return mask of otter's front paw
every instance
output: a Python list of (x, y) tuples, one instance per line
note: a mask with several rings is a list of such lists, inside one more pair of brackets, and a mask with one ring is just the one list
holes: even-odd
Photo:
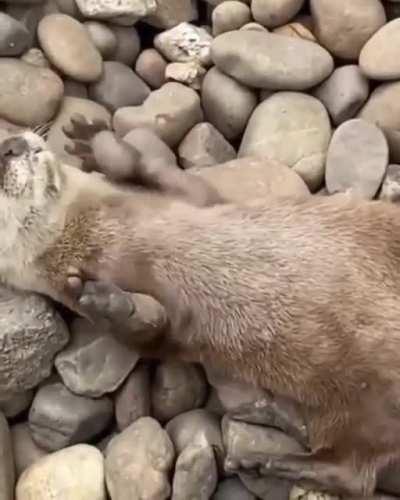
[(93, 319), (101, 317), (107, 319), (114, 324), (119, 324), (123, 323), (135, 313), (135, 306), (129, 294), (123, 291), (117, 287), (111, 284), (99, 281), (87, 281), (83, 283), (77, 302), (81, 311), (83, 311)]

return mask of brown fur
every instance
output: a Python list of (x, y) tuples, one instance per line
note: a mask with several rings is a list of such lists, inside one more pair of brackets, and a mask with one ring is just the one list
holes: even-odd
[(66, 285), (69, 267), (77, 267), (85, 278), (115, 283), (122, 289), (151, 295), (164, 306), (170, 321), (162, 336), (149, 346), (142, 337), (131, 341), (147, 355), (162, 356), (173, 354), (183, 360), (215, 364), (247, 381), (298, 401), (306, 411), (312, 454), (271, 457), (263, 467), (264, 472), (291, 479), (316, 481), (330, 489), (356, 494), (371, 494), (375, 487), (377, 471), (400, 454), (400, 219), (397, 207), (383, 202), (368, 202), (339, 197), (292, 201), (271, 199), (239, 206), (228, 204), (204, 208), (167, 196), (144, 193), (128, 193), (81, 174), (79, 179), (87, 181), (67, 207), (67, 217), (61, 234), (32, 263), (30, 289), (45, 293), (80, 312)]

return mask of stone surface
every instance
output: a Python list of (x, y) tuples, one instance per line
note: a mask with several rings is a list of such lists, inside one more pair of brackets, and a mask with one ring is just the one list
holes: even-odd
[(11, 433), (16, 473), (18, 478), (24, 470), (41, 458), (47, 455), (48, 453), (40, 448), (33, 440), (27, 423), (18, 423), (11, 428)]
[(172, 500), (186, 500), (191, 498), (195, 498), (199, 500), (209, 500), (216, 487), (217, 483), (218, 475), (216, 463), (212, 447), (207, 445), (188, 445), (181, 453), (178, 457), (176, 462), (172, 488)]
[(382, 132), (374, 125), (360, 119), (354, 119), (344, 123), (334, 132), (328, 151), (326, 165), (326, 186), (330, 194), (338, 192), (348, 192), (366, 199), (372, 199), (376, 194), (380, 186), (388, 164), (388, 145)]
[(30, 35), (28, 30), (22, 23), (5, 13), (0, 12), (0, 56), (4, 57), (17, 56), (21, 55), (24, 51), (28, 49), (30, 41)]
[(25, 27), (29, 34), (27, 47), (35, 46), (37, 26), (40, 20), (45, 13), (46, 7), (44, 3), (29, 4), (12, 2), (4, 4), (4, 12), (14, 19), (18, 21)]
[(298, 38), (311, 41), (312, 43), (317, 41), (313, 33), (305, 26), (299, 22), (293, 22), (274, 29), (273, 33), (291, 37)]
[(390, 156), (392, 162), (400, 162), (400, 82), (391, 82), (377, 86), (370, 96), (367, 102), (360, 111), (357, 117), (368, 121), (375, 124), (384, 131), (389, 144)]
[[(329, 76), (333, 69), (333, 60), (330, 54), (323, 48), (312, 42), (298, 38), (288, 37), (266, 32), (251, 30), (241, 30), (222, 34), (214, 39), (211, 48), (211, 55), (214, 63), (222, 71), (245, 85), (252, 87), (276, 90), (306, 90), (320, 83)], [(257, 58), (253, 57), (256, 52)]]
[(273, 160), (250, 157), (235, 160), (216, 166), (208, 168), (193, 169), (190, 171), (202, 176), (210, 182), (220, 191), (221, 195), (229, 199), (239, 202), (259, 198), (264, 198), (269, 196), (296, 197), (304, 197), (309, 195), (309, 191), (306, 185), (299, 175), (285, 165)]
[(12, 444), (10, 432), (7, 421), (4, 415), (0, 412), (0, 490), (1, 500), (14, 500), (15, 469)]
[(64, 96), (67, 97), (76, 97), (84, 99), (88, 99), (88, 93), (86, 85), (81, 82), (77, 82), (74, 80), (69, 79), (65, 79), (64, 82)]
[(258, 478), (243, 474), (239, 477), (247, 489), (256, 495), (257, 499), (266, 500), (288, 500), (292, 487), (292, 483), (289, 481), (273, 477)]
[(256, 500), (256, 497), (246, 489), (242, 482), (237, 478), (229, 478), (220, 482), (216, 491), (211, 500)]
[(0, 411), (8, 418), (13, 418), (19, 415), (27, 409), (30, 405), (32, 401), (34, 393), (33, 390), (25, 390), (27, 391), (11, 393), (13, 392), (8, 392), (4, 394), (0, 394)]
[(47, 300), (38, 295), (12, 292), (5, 288), (0, 288), (0, 393), (5, 394), (19, 392), (33, 388), (48, 376), (52, 368), (54, 357), (67, 343), (69, 337), (66, 325)]
[[(32, 65), (43, 68), (50, 68), (50, 64), (48, 60), (44, 54), (42, 50), (36, 48), (32, 48), (27, 51), (21, 56), (21, 61), (23, 61)], [(64, 86), (64, 93), (65, 91), (65, 84)]]
[(178, 151), (179, 163), (185, 169), (193, 167), (210, 166), (229, 161), (236, 157), (236, 152), (232, 146), (214, 126), (207, 122), (203, 122), (194, 126), (179, 145)]
[(208, 445), (214, 449), (215, 455), (219, 465), (222, 469), (224, 454), (220, 424), (218, 417), (203, 408), (199, 408), (178, 415), (169, 421), (165, 428), (169, 435), (174, 445), (175, 449), (178, 454), (182, 453), (184, 449), (191, 445), (203, 446)]
[[(400, 202), (400, 165), (396, 164), (390, 164), (387, 169), (383, 181), (380, 191), (379, 195), (379, 199), (396, 203)], [(400, 491), (400, 483), (399, 485), (399, 493)]]
[[(245, 128), (252, 112), (257, 104), (257, 97), (254, 91), (213, 67), (207, 73), (203, 81), (201, 92), (201, 101), (207, 121), (213, 124), (228, 140), (235, 139), (241, 135)], [(235, 103), (234, 107), (231, 103)]]
[(104, 23), (99, 22), (95, 21), (88, 21), (84, 23), (84, 27), (85, 27), (96, 48), (105, 60), (112, 59), (116, 51), (117, 47), (117, 38), (114, 32)]
[(196, 20), (198, 17), (197, 1), (193, 0), (157, 0), (157, 8), (154, 13), (146, 18), (147, 23), (155, 27), (163, 29), (169, 29), (183, 22), (188, 22)]
[[(292, 489), (290, 493), (289, 500), (342, 500), (337, 496), (331, 495), (328, 493), (324, 493), (313, 490), (307, 490), (303, 488), (299, 487), (295, 485)], [(373, 498), (369, 497), (372, 500), (379, 500), (374, 496)], [(345, 497), (344, 500), (352, 500)]]
[(102, 72), (102, 58), (87, 31), (80, 22), (64, 14), (51, 14), (43, 18), (38, 25), (38, 37), (42, 48), (50, 62), (60, 71), (64, 74), (78, 81), (87, 82), (97, 81), (100, 77)]
[(88, 18), (103, 19), (108, 20), (122, 17), (127, 19), (128, 24), (134, 24), (135, 21), (156, 11), (157, 4), (156, 0), (120, 0), (116, 1), (104, 0), (76, 0), (77, 5), (84, 16)]
[(203, 28), (189, 23), (183, 22), (171, 29), (160, 33), (154, 39), (154, 47), (159, 50), (166, 59), (173, 62), (197, 62), (204, 65), (208, 65), (211, 63), (210, 54), (210, 47), (212, 40), (211, 35)]
[(353, 0), (349, 2), (346, 0), (311, 0), (310, 3), (314, 24), (314, 32), (320, 43), (324, 46), (334, 55), (342, 59), (349, 60), (357, 60), (362, 48), (367, 41), (386, 21), (385, 12), (382, 3), (378, 0)]
[(175, 81), (180, 82), (196, 90), (200, 89), (206, 72), (205, 68), (196, 62), (180, 62), (182, 63), (177, 62), (168, 64), (165, 70), (165, 77), (167, 81)]
[(315, 90), (313, 94), (316, 97), (324, 104), (330, 115), (334, 124), (339, 125), (345, 121), (354, 117), (369, 97), (369, 83), (366, 77), (362, 73), (357, 65), (346, 65), (338, 68), (332, 73), (330, 77)]
[(396, 49), (400, 42), (400, 19), (395, 19), (382, 27), (369, 39), (362, 49), (360, 54), (359, 61), (360, 69), (368, 78), (378, 80), (391, 80), (400, 78), (400, 63)]
[(142, 51), (136, 60), (135, 71), (151, 88), (156, 89), (160, 88), (165, 82), (165, 71), (168, 63), (165, 60), (157, 50), (150, 48)]
[(54, 118), (60, 104), (63, 93), (63, 83), (59, 76), (51, 70), (47, 68), (41, 68), (13, 58), (0, 58), (0, 117), (20, 125), (24, 125), (29, 127), (44, 123)]
[(186, 411), (201, 407), (205, 402), (207, 391), (206, 381), (203, 372), (195, 365), (172, 361), (163, 361), (158, 366), (155, 373), (152, 388), (151, 398), (152, 404), (152, 413), (157, 420), (164, 422)]
[(82, 318), (76, 318), (71, 325), (71, 341), (67, 347), (56, 356), (55, 366), (66, 387), (75, 394), (90, 397), (100, 397), (107, 393), (114, 392), (123, 382), (135, 366), (138, 360), (138, 356), (135, 352), (128, 350), (112, 336), (112, 328), (105, 325), (94, 325)]
[(68, 154), (65, 150), (66, 145), (72, 146), (72, 142), (66, 137), (61, 128), (70, 123), (70, 117), (76, 113), (83, 115), (89, 121), (96, 119), (100, 119), (110, 124), (110, 114), (104, 107), (93, 101), (86, 99), (74, 97), (65, 97), (62, 102), (61, 107), (56, 119), (51, 125), (48, 136), (48, 143), (55, 154), (57, 154), (60, 160), (74, 166), (79, 166), (83, 163), (79, 158)]
[(171, 147), (175, 147), (182, 140), (184, 136), (194, 125), (202, 120), (203, 116), (200, 104), (200, 99), (197, 93), (193, 90), (179, 83), (173, 82), (168, 82), (159, 89), (151, 93), (141, 106), (135, 107), (125, 107), (121, 108), (114, 114), (113, 121), (113, 126), (118, 135), (122, 136), (128, 133), (132, 129), (140, 127), (147, 127), (151, 129), (163, 140)]
[(173, 464), (174, 456), (174, 449), (172, 443), (167, 434), (156, 420), (149, 417), (143, 417), (138, 420), (112, 439), (107, 448), (105, 466), (107, 487), (112, 500), (166, 500), (170, 496), (171, 488), (168, 477)]
[(16, 491), (16, 500), (106, 500), (106, 493), (104, 485), (104, 461), (101, 452), (94, 447), (84, 444), (80, 444), (55, 452), (40, 459), (24, 471), (18, 481)]
[(324, 176), (325, 158), (331, 135), (331, 128), (328, 113), (320, 101), (311, 96), (295, 92), (277, 92), (260, 104), (253, 113), (249, 121), (238, 152), (239, 158), (253, 155), (267, 157), (281, 162), (294, 169), (303, 179), (312, 191), (317, 190), (321, 185)]
[(118, 61), (127, 65), (132, 66), (140, 52), (141, 46), (141, 42), (137, 31), (134, 27), (116, 26), (110, 26), (110, 28), (113, 32), (116, 37), (117, 41), (117, 47), (115, 52), (113, 55), (113, 60)]
[(217, 36), (225, 32), (239, 29), (243, 26), (251, 21), (251, 12), (249, 7), (240, 1), (234, 0), (228, 0), (218, 5), (212, 12), (212, 26), (213, 36)]
[(116, 394), (115, 399), (115, 416), (118, 428), (121, 431), (140, 418), (150, 415), (150, 377), (149, 368), (145, 363), (140, 363), (129, 376), (123, 385)]
[(47, 451), (54, 451), (75, 444), (85, 442), (95, 437), (107, 427), (111, 420), (113, 412), (113, 406), (111, 400), (105, 397), (97, 399), (91, 399), (73, 394), (60, 382), (55, 381), (42, 386), (37, 392), (29, 413), (29, 427), (36, 444)]
[(103, 72), (101, 78), (96, 82), (91, 84), (88, 90), (90, 98), (102, 105), (112, 112), (114, 112), (121, 107), (128, 106), (136, 106), (141, 105), (150, 94), (150, 90), (146, 83), (134, 73), (134, 71), (126, 65), (117, 61), (106, 61), (103, 66)]
[(290, 21), (300, 10), (304, 3), (304, 0), (253, 0), (251, 4), (251, 9), (254, 20), (259, 23), (269, 28), (280, 26)]

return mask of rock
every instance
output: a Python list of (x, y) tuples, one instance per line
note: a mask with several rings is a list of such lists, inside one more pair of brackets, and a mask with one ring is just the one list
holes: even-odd
[(132, 66), (140, 52), (141, 46), (141, 42), (138, 33), (134, 27), (114, 26), (110, 26), (117, 40), (117, 47), (115, 52), (113, 55), (113, 60), (118, 61), (127, 65), (128, 66)]
[(205, 29), (186, 22), (183, 22), (171, 29), (160, 33), (154, 39), (154, 47), (159, 50), (166, 59), (173, 62), (196, 62), (203, 65), (207, 65), (211, 64), (210, 53), (210, 49), (212, 37)]
[[(387, 169), (383, 181), (380, 191), (379, 196), (380, 200), (388, 201), (396, 203), (400, 201), (400, 165), (394, 164), (390, 164)], [(399, 486), (399, 494), (400, 492), (400, 484)]]
[(195, 173), (202, 176), (206, 179), (220, 191), (221, 195), (233, 201), (241, 202), (258, 198), (265, 198), (269, 196), (296, 197), (305, 197), (310, 195), (309, 191), (306, 185), (299, 175), (289, 168), (273, 160), (249, 157), (235, 160), (210, 168), (191, 169), (191, 173)]
[[(33, 49), (30, 49), (22, 55), (20, 59), (25, 62), (38, 67), (45, 68), (50, 68), (50, 64), (43, 52), (39, 49), (35, 48), (31, 48)], [(64, 93), (65, 91), (65, 84), (64, 86)]]
[(212, 28), (213, 36), (217, 36), (225, 32), (239, 29), (252, 20), (250, 8), (242, 2), (235, 0), (228, 0), (218, 5), (212, 12)]
[(0, 12), (0, 56), (18, 56), (28, 49), (30, 41), (30, 35), (28, 30), (22, 23), (5, 13)]
[(140, 418), (150, 415), (150, 377), (149, 368), (145, 363), (140, 363), (129, 376), (123, 385), (117, 393), (115, 399), (115, 413), (118, 429), (122, 431)]
[(32, 401), (34, 395), (33, 390), (25, 390), (27, 391), (20, 392), (0, 394), (0, 411), (8, 418), (13, 418), (19, 415), (27, 409), (30, 405)]
[(110, 124), (110, 114), (106, 108), (93, 101), (86, 99), (74, 97), (65, 97), (62, 102), (61, 107), (56, 119), (51, 125), (48, 136), (48, 143), (53, 152), (58, 155), (59, 160), (74, 166), (80, 166), (82, 162), (79, 158), (68, 154), (65, 150), (66, 145), (72, 146), (72, 142), (66, 137), (61, 128), (70, 123), (71, 116), (77, 113), (83, 115), (89, 121), (96, 119), (104, 120), (108, 124)]
[(178, 415), (169, 421), (165, 428), (169, 435), (174, 445), (175, 449), (178, 454), (182, 453), (188, 446), (202, 446), (207, 445), (213, 448), (216, 454), (216, 458), (221, 469), (222, 470), (224, 456), (225, 454), (222, 441), (222, 437), (219, 419), (213, 414), (202, 408), (193, 410)]
[(112, 439), (107, 448), (105, 466), (107, 487), (112, 500), (165, 500), (170, 497), (171, 489), (168, 478), (174, 459), (174, 450), (170, 439), (157, 421), (149, 417), (143, 417), (138, 420)]
[(390, 155), (391, 161), (396, 163), (400, 161), (400, 82), (394, 82), (380, 85), (372, 92), (367, 102), (360, 111), (357, 117), (373, 123), (383, 130), (389, 145)]
[(47, 4), (46, 9), (51, 11), (52, 10), (60, 12), (80, 20), (84, 19), (76, 3), (76, 0), (55, 0), (54, 6)]
[(157, 5), (156, 0), (75, 0), (84, 17), (89, 18), (111, 20), (116, 20), (113, 18), (125, 18), (128, 24), (134, 24), (137, 20), (155, 12)]
[(94, 325), (82, 318), (76, 318), (71, 325), (71, 342), (55, 359), (55, 366), (66, 387), (75, 394), (95, 398), (114, 391), (120, 386), (135, 366), (139, 358), (137, 354), (119, 343), (112, 335), (112, 327), (104, 325)]
[(207, 122), (203, 122), (194, 126), (180, 144), (178, 149), (179, 163), (184, 168), (207, 166), (211, 166), (231, 160), (236, 157), (236, 153), (234, 149), (218, 130), (214, 126)]
[[(349, 2), (346, 0), (311, 0), (310, 4), (314, 25), (314, 33), (321, 44), (324, 46), (335, 56), (345, 60), (357, 60), (362, 48), (368, 40), (379, 28), (385, 24), (386, 20), (385, 12), (381, 2), (378, 0), (353, 0)], [(342, 15), (345, 11), (346, 15)]]
[[(243, 133), (251, 114), (256, 106), (258, 101), (255, 92), (213, 67), (207, 73), (203, 81), (201, 92), (201, 100), (206, 119), (211, 123), (229, 140), (235, 139)], [(235, 103), (234, 107), (231, 103)]]
[(173, 82), (168, 82), (159, 89), (151, 93), (141, 106), (133, 107), (124, 107), (117, 110), (113, 118), (113, 127), (117, 134), (121, 136), (125, 135), (132, 129), (140, 127), (147, 127), (151, 129), (163, 140), (171, 147), (175, 147), (182, 140), (184, 136), (193, 126), (201, 121), (203, 117), (198, 94), (193, 90), (179, 83)]
[(257, 499), (266, 500), (288, 500), (290, 492), (292, 488), (292, 482), (271, 476), (269, 477), (254, 477), (249, 475), (241, 474), (239, 476), (246, 488), (256, 495)]
[(150, 48), (142, 51), (136, 60), (135, 71), (151, 88), (156, 89), (160, 88), (166, 82), (165, 74), (167, 63), (165, 60), (157, 50)]
[(14, 500), (15, 470), (11, 436), (7, 421), (4, 415), (0, 412), (0, 488), (1, 500)]
[(303, 179), (311, 190), (315, 191), (320, 187), (324, 177), (325, 158), (331, 135), (331, 128), (328, 113), (320, 101), (309, 95), (293, 92), (277, 92), (257, 106), (250, 118), (239, 149), (238, 156), (243, 157), (255, 155), (279, 161), (294, 169)]
[[(299, 487), (295, 485), (292, 489), (290, 493), (289, 500), (340, 500), (340, 497), (331, 495), (327, 493), (324, 493), (311, 490), (307, 490), (303, 488)], [(375, 496), (373, 498), (369, 497), (372, 500), (374, 499), (377, 500)], [(346, 500), (346, 498), (343, 499)]]
[(220, 482), (216, 491), (211, 500), (256, 500), (255, 496), (247, 490), (239, 478), (230, 478), (224, 480)]
[(196, 365), (172, 361), (163, 361), (157, 367), (154, 377), (151, 396), (152, 404), (152, 412), (154, 416), (158, 421), (163, 422), (167, 421), (179, 414), (200, 407), (204, 404), (207, 393), (207, 384), (203, 372)]
[(293, 19), (303, 6), (304, 0), (252, 0), (251, 9), (252, 14), (255, 21), (268, 28), (272, 28), (283, 25)]
[(338, 192), (349, 192), (357, 196), (368, 199), (374, 198), (380, 186), (388, 164), (388, 145), (382, 132), (374, 125), (360, 119), (354, 119), (344, 123), (334, 132), (328, 151), (326, 165), (326, 186), (330, 194)]
[(11, 428), (11, 433), (16, 472), (18, 478), (24, 470), (40, 459), (48, 454), (48, 453), (40, 448), (33, 440), (27, 423), (18, 423)]
[(313, 42), (317, 41), (315, 37), (311, 31), (306, 27), (302, 24), (298, 22), (293, 22), (277, 28), (273, 29), (273, 33), (291, 37), (303, 39)]
[(2, 4), (5, 5), (4, 12), (13, 19), (19, 22), (28, 32), (28, 40), (25, 48), (30, 48), (35, 45), (36, 39), (37, 26), (40, 20), (44, 16), (45, 6), (43, 3), (37, 4), (20, 4), (14, 2), (10, 3)]
[(197, 4), (195, 0), (157, 0), (157, 8), (154, 14), (151, 15), (146, 18), (147, 23), (155, 27), (162, 29), (169, 29), (174, 27), (182, 22), (188, 22), (197, 20), (198, 16)]
[(174, 166), (178, 167), (175, 154), (151, 129), (145, 128), (135, 128), (126, 135), (125, 135), (123, 139), (136, 149), (140, 155), (140, 162), (148, 168), (161, 165), (166, 166)]
[(344, 122), (354, 117), (369, 97), (369, 82), (363, 75), (357, 65), (347, 65), (337, 68), (325, 82), (324, 82), (314, 91), (313, 95), (321, 101), (327, 109), (335, 125), (339, 125)]
[(67, 97), (75, 97), (83, 99), (88, 99), (88, 92), (87, 88), (84, 83), (74, 81), (74, 80), (69, 79), (65, 79), (64, 82), (64, 96)]
[(359, 61), (360, 69), (368, 78), (378, 80), (391, 80), (400, 78), (400, 62), (397, 57), (396, 48), (400, 42), (400, 19), (395, 19), (382, 27), (369, 39), (362, 49), (360, 54)]
[(252, 22), (250, 22), (241, 27), (240, 30), (251, 30), (268, 32), (268, 31), (265, 27), (258, 23)]
[(94, 21), (88, 21), (83, 24), (91, 38), (93, 43), (99, 52), (105, 60), (112, 59), (116, 51), (117, 47), (117, 38), (114, 32), (105, 24), (100, 22)]
[(16, 500), (102, 500), (106, 500), (106, 494), (104, 484), (104, 461), (101, 452), (94, 447), (84, 444), (80, 444), (53, 453), (42, 458), (25, 470), (19, 479), (16, 490)]
[(54, 451), (77, 443), (81, 443), (92, 439), (105, 429), (112, 419), (113, 407), (111, 400), (105, 397), (94, 400), (71, 393), (62, 383), (55, 381), (42, 386), (37, 392), (29, 413), (29, 427), (36, 444), (47, 451)]
[[(241, 30), (225, 33), (215, 38), (211, 46), (211, 56), (216, 66), (222, 71), (247, 86), (275, 90), (305, 90), (320, 83), (328, 77), (334, 68), (332, 57), (325, 49), (312, 42), (298, 38), (288, 37), (266, 32), (251, 30)], [(257, 52), (257, 58), (253, 57)]]
[(91, 142), (93, 154), (96, 164), (97, 170), (105, 175), (112, 181), (121, 182), (132, 181), (135, 177), (137, 165), (140, 159), (140, 154), (125, 141), (119, 138), (110, 130), (104, 130), (95, 135)]
[(165, 70), (165, 77), (167, 81), (175, 81), (180, 82), (198, 91), (201, 88), (203, 79), (206, 73), (206, 71), (202, 66), (195, 62), (188, 62), (186, 63), (172, 63), (168, 64)]
[(14, 58), (0, 58), (0, 117), (20, 125), (30, 127), (47, 122), (52, 119), (57, 111), (61, 101), (63, 93), (63, 83), (59, 76), (51, 70), (47, 68), (40, 68)]
[(175, 468), (172, 491), (172, 500), (186, 500), (190, 498), (195, 498), (199, 500), (209, 500), (217, 485), (218, 474), (214, 455), (212, 447), (207, 445), (188, 445), (178, 457)]
[(102, 73), (102, 58), (87, 31), (81, 23), (71, 17), (64, 14), (52, 14), (44, 17), (40, 22), (38, 26), (38, 36), (40, 44), (46, 55), (52, 64), (60, 71), (67, 76), (82, 82), (90, 82), (97, 81), (100, 77)]
[(19, 293), (0, 287), (0, 393), (6, 394), (24, 391), (33, 388), (51, 374), (54, 356), (67, 344), (69, 336), (67, 328), (64, 322), (54, 309), (48, 300), (37, 294)]
[(150, 89), (134, 72), (131, 68), (117, 61), (106, 61), (103, 66), (103, 72), (100, 80), (90, 85), (88, 91), (91, 99), (103, 105), (112, 112), (115, 112), (118, 108), (126, 106), (137, 106), (143, 103), (150, 93)]

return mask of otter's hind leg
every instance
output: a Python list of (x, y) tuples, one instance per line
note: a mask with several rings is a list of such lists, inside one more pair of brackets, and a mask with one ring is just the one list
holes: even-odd
[(264, 455), (251, 461), (247, 460), (239, 465), (241, 472), (257, 470), (260, 476), (272, 476), (285, 479), (331, 493), (359, 496), (365, 496), (372, 495), (375, 489), (376, 481), (376, 470), (367, 466), (356, 469), (351, 460), (339, 459), (332, 450), (321, 450), (314, 453), (275, 455), (268, 456)]

